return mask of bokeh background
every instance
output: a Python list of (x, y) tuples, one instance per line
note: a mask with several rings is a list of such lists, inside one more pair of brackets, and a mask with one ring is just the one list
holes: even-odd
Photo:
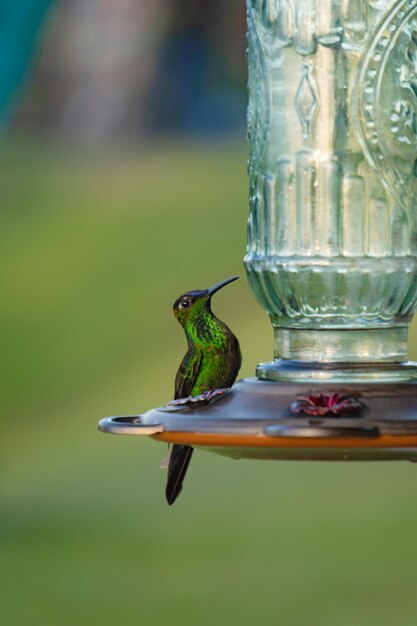
[[(249, 293), (242, 267), (247, 209), (245, 122), (245, 21), (243, 0), (0, 0), (0, 163), (1, 347), (2, 423), (0, 457), (0, 558), (1, 566), (0, 621), (3, 626), (94, 626), (252, 624), (287, 624), (291, 626), (415, 626), (417, 612), (416, 575), (417, 469), (409, 463), (344, 464), (236, 462), (202, 452), (195, 454), (183, 494), (172, 509), (164, 501), (165, 471), (158, 468), (167, 448), (148, 439), (113, 437), (97, 433), (97, 420), (104, 415), (137, 413), (170, 400), (175, 373), (186, 343), (170, 308), (176, 296), (189, 289), (202, 288), (237, 272), (243, 279), (216, 295), (215, 310), (240, 337), (244, 361), (241, 375), (253, 375), (256, 363), (271, 357), (272, 335), (268, 321)], [(410, 354), (417, 357), (417, 336), (413, 325)]]

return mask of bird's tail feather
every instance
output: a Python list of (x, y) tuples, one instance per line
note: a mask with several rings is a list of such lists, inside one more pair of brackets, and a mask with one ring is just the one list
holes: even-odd
[(166, 498), (169, 505), (172, 505), (182, 490), (183, 482), (185, 476), (193, 453), (193, 447), (182, 445), (174, 445), (172, 449), (169, 461), (167, 482), (166, 489)]

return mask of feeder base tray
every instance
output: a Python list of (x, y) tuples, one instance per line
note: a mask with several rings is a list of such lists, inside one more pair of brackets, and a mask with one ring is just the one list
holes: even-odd
[(417, 382), (398, 384), (367, 383), (354, 385), (272, 382), (251, 378), (238, 381), (228, 393), (220, 394), (205, 404), (190, 402), (153, 409), (142, 415), (103, 418), (98, 426), (102, 432), (127, 435), (147, 435), (159, 441), (189, 445), (234, 458), (285, 460), (402, 460), (417, 461)]

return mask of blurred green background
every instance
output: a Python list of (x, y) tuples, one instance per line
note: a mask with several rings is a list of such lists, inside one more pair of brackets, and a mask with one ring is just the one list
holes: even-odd
[[(0, 149), (2, 203), (0, 237), (2, 299), (0, 307), (3, 424), (0, 450), (1, 564), (0, 624), (7, 626), (132, 626), (138, 623), (179, 626), (286, 624), (293, 626), (415, 626), (417, 610), (416, 569), (417, 469), (409, 463), (317, 463), (234, 461), (203, 452), (196, 453), (180, 501), (170, 509), (164, 500), (165, 471), (158, 468), (167, 446), (145, 439), (107, 436), (97, 432), (97, 420), (106, 415), (140, 412), (171, 400), (176, 369), (185, 349), (185, 338), (170, 309), (175, 298), (185, 290), (205, 287), (236, 272), (243, 278), (217, 295), (213, 307), (239, 337), (243, 354), (242, 376), (252, 376), (257, 362), (271, 357), (273, 339), (268, 320), (250, 294), (242, 271), (247, 213), (246, 145), (231, 135), (215, 140), (195, 140), (194, 132), (134, 137), (135, 141), (71, 141), (37, 126), (23, 111), (38, 88), (39, 64), (35, 66)], [(417, 357), (416, 325), (411, 332), (410, 357)]]
[(171, 312), (172, 300), (185, 289), (203, 287), (236, 272), (244, 279), (217, 295), (214, 308), (240, 338), (244, 360), (242, 375), (252, 375), (257, 361), (270, 357), (272, 338), (268, 321), (249, 293), (240, 264), (244, 250), (246, 202), (245, 147), (179, 143), (108, 155), (42, 145), (8, 142), (2, 149), (3, 195), (1, 241), (3, 298), (1, 305), (3, 412), (1, 459), (1, 502), (2, 624), (9, 626), (85, 626), (149, 624), (282, 623), (297, 625), (415, 624), (417, 480), (416, 468), (409, 463), (339, 464), (233, 461), (202, 452), (196, 454), (181, 499), (170, 509), (164, 501), (165, 471), (158, 468), (167, 446), (147, 440), (98, 434), (97, 420), (104, 415), (138, 412), (170, 400), (176, 368), (186, 348), (182, 332)]

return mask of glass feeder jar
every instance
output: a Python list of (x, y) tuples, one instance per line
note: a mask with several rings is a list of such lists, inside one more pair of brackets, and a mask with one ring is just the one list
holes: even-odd
[(407, 362), (407, 330), (417, 302), (417, 0), (248, 0), (249, 106), (248, 110), (250, 207), (246, 267), (253, 292), (270, 317), (274, 328), (274, 362), (258, 365), (257, 378), (272, 380), (357, 380), (405, 381), (417, 379), (416, 365)]

